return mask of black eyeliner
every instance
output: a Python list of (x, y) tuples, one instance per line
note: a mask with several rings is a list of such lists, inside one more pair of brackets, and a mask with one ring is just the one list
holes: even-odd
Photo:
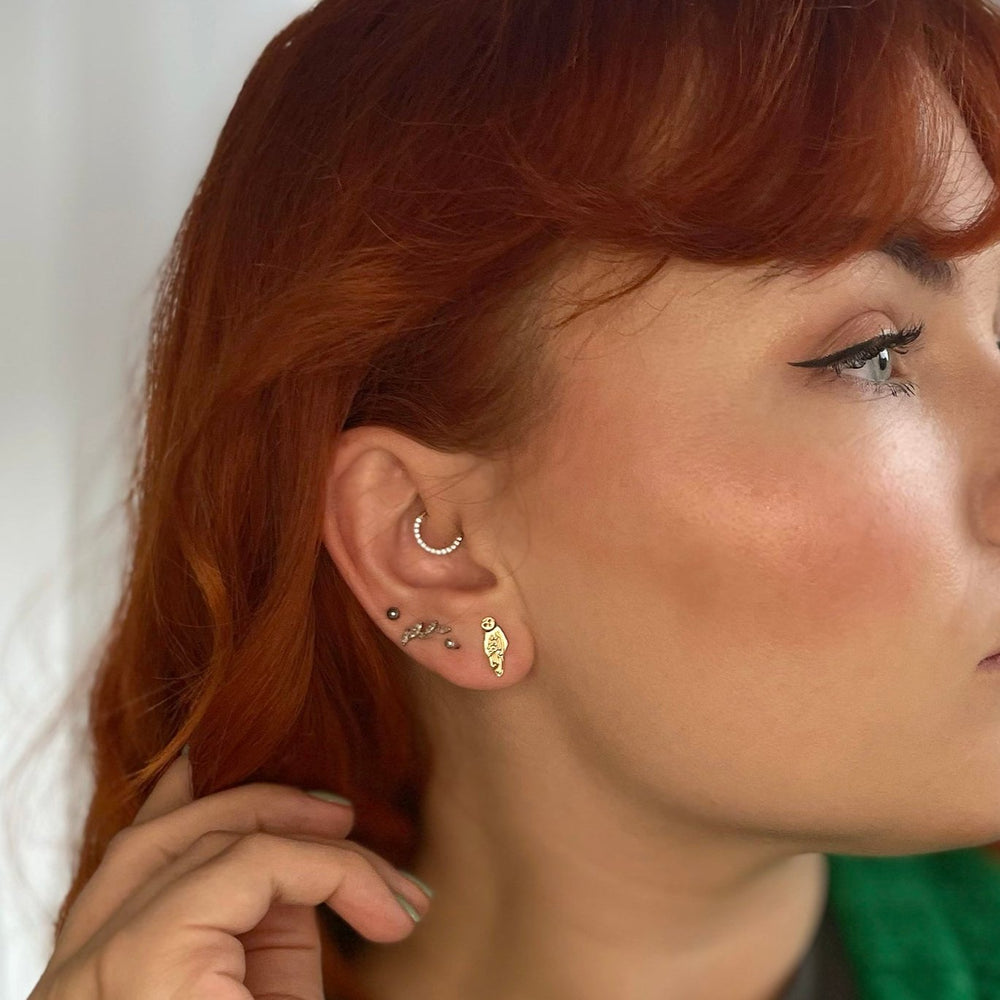
[(810, 368), (830, 367), (841, 361), (848, 361), (870, 354), (874, 355), (884, 349), (907, 345), (917, 339), (923, 329), (923, 324), (913, 324), (901, 330), (882, 331), (878, 336), (823, 357), (800, 362), (787, 362), (790, 366)]

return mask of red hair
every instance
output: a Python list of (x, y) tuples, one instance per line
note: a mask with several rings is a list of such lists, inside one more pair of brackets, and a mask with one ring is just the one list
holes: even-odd
[[(721, 265), (832, 266), (906, 229), (942, 257), (976, 250), (999, 238), (1000, 201), (962, 230), (936, 231), (920, 222), (938, 189), (949, 150), (917, 139), (931, 109), (918, 70), (926, 67), (956, 102), (994, 182), (1000, 167), (1000, 13), (985, 0), (863, 0), (731, 3), (720, 0), (510, 0), (324, 0), (292, 22), (266, 46), (238, 95), (159, 278), (142, 409), (142, 441), (127, 500), (130, 556), (119, 605), (100, 650), (89, 705), (95, 782), (73, 879), (56, 921), (56, 934), (115, 832), (130, 823), (153, 782), (189, 740), (198, 796), (257, 779), (334, 790), (356, 802), (355, 838), (404, 868), (416, 854), (430, 746), (405, 690), (406, 657), (364, 612), (321, 544), (325, 471), (340, 430), (367, 423), (389, 426), (439, 449), (493, 455), (522, 445), (558, 399), (540, 319), (545, 283), (575, 254), (593, 247), (642, 264), (639, 280), (585, 308), (635, 289), (675, 257)], [(350, 968), (351, 927), (324, 915), (324, 976), (329, 994), (360, 999)]]

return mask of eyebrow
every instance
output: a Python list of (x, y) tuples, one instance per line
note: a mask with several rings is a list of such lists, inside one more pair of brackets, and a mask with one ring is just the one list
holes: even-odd
[[(884, 255), (904, 272), (912, 277), (923, 287), (938, 293), (948, 294), (956, 291), (960, 282), (960, 273), (953, 260), (935, 257), (919, 239), (911, 235), (899, 235), (889, 239), (877, 248), (862, 252), (861, 256)], [(781, 265), (769, 267), (764, 274), (752, 279), (753, 283), (767, 283), (790, 272)], [(825, 269), (820, 265), (820, 272)]]
[(908, 274), (915, 278), (924, 287), (939, 293), (953, 293), (959, 284), (959, 273), (954, 261), (933, 256), (917, 238), (906, 235), (894, 237), (874, 251), (885, 255)]

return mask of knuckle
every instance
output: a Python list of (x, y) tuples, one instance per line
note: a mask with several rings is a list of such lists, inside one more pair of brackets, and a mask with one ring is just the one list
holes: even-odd
[(239, 840), (240, 834), (227, 830), (207, 830), (194, 838), (178, 856), (178, 860), (186, 858), (185, 864), (189, 865), (193, 862), (208, 861), (212, 858), (216, 858), (230, 850), (235, 842)]
[(110, 861), (128, 853), (129, 852), (138, 832), (138, 828), (134, 826), (126, 826), (116, 832), (109, 841), (104, 851), (103, 860)]
[(231, 847), (231, 850), (256, 858), (273, 854), (277, 847), (279, 838), (272, 834), (260, 829), (255, 829), (249, 832), (238, 835), (237, 839)]
[(240, 835), (231, 831), (212, 829), (201, 833), (191, 844), (188, 850), (196, 857), (207, 856), (215, 853), (229, 846), (235, 841), (239, 839)]
[(342, 844), (343, 848), (356, 854), (363, 859), (369, 862), (374, 870), (378, 870), (380, 864), (391, 866), (391, 863), (387, 861), (372, 849), (355, 841), (345, 840)]
[(339, 862), (348, 877), (364, 879), (369, 879), (373, 876), (380, 877), (376, 866), (364, 855), (348, 848), (338, 848)]

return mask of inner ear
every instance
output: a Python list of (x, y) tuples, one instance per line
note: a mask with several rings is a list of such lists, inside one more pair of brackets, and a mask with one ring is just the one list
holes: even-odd
[[(497, 582), (493, 572), (477, 562), (459, 514), (475, 507), (466, 495), (472, 486), (461, 479), (464, 457), (442, 454), (384, 428), (365, 427), (346, 432), (331, 461), (324, 512), (323, 541), (346, 582), (364, 604), (381, 618), (388, 605), (447, 606)], [(419, 545), (414, 534), (414, 520), (430, 506), (420, 522), (420, 534), (430, 548), (450, 548), (459, 534), (463, 540), (446, 554), (429, 553)]]

